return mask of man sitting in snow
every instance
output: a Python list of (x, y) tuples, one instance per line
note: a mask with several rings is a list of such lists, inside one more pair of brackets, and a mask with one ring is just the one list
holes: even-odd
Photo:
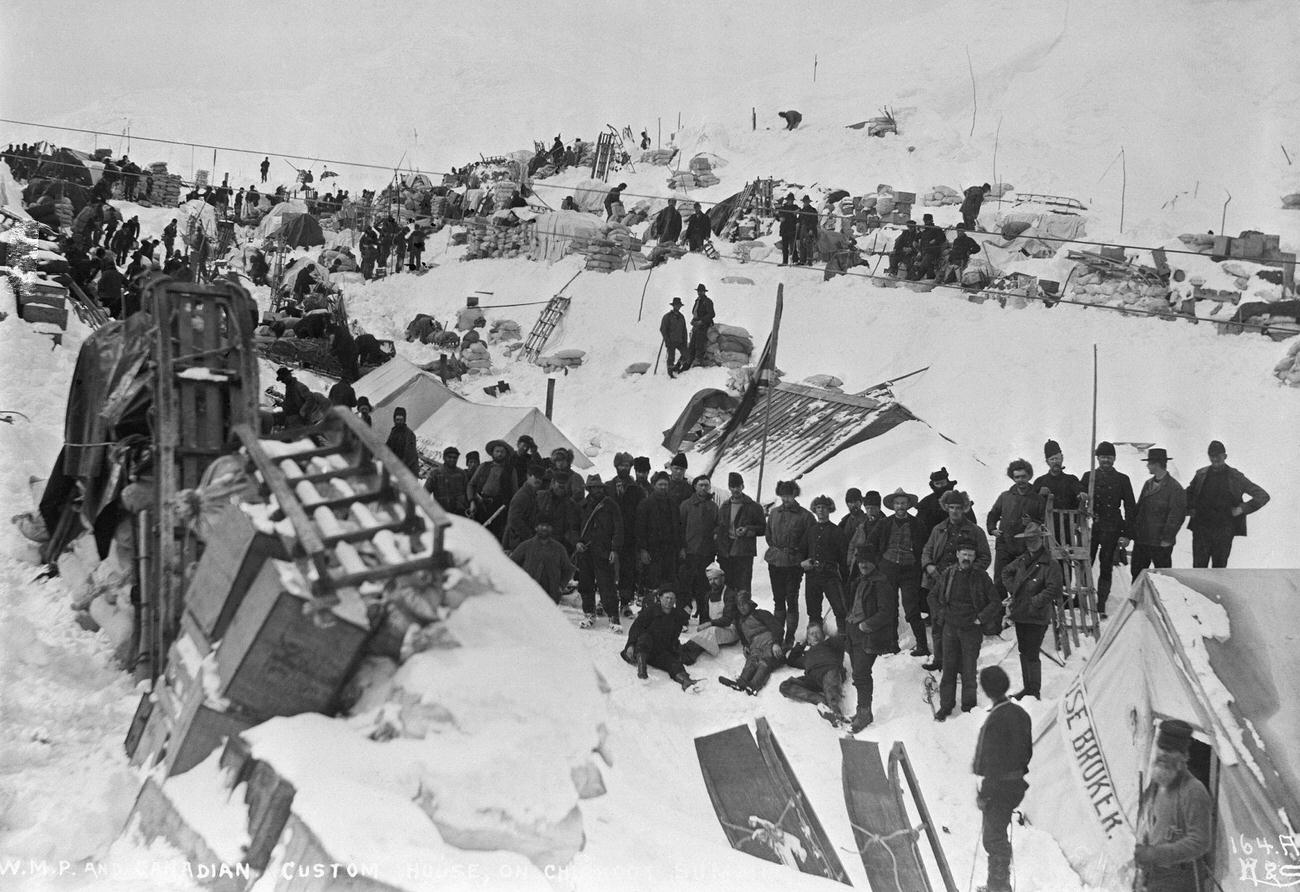
[(685, 690), (689, 690), (698, 681), (687, 674), (681, 656), (680, 634), (689, 622), (688, 614), (677, 606), (675, 593), (668, 588), (660, 592), (657, 603), (649, 605), (638, 614), (630, 629), (627, 645), (620, 652), (624, 660), (637, 666), (637, 677), (643, 679), (648, 677), (647, 666), (652, 666), (665, 672)]
[(754, 695), (764, 687), (772, 671), (782, 663), (784, 654), (781, 645), (784, 625), (769, 611), (755, 607), (751, 594), (746, 590), (738, 594), (736, 603), (738, 615), (733, 626), (744, 649), (746, 660), (741, 672), (734, 680), (720, 676), (719, 681), (728, 687)]
[(844, 673), (843, 663), (846, 650), (844, 639), (838, 635), (827, 637), (821, 625), (812, 624), (807, 627), (806, 642), (793, 648), (787, 659), (787, 664), (804, 670), (802, 675), (784, 679), (779, 688), (782, 695), (793, 700), (815, 704), (823, 718), (837, 726), (845, 721), (841, 708)]

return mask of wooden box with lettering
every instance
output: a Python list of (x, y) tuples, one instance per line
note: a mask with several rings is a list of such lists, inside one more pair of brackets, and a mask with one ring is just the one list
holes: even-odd
[(322, 626), (304, 608), (308, 599), (292, 584), (286, 584), (286, 577), (297, 573), (294, 566), (275, 561), (267, 563), (278, 572), (258, 574), (227, 629), (216, 655), (221, 695), (241, 712), (261, 720), (276, 716), (291, 716), (306, 712), (332, 713), (338, 694), (360, 658), (371, 633), (364, 609), (356, 592), (344, 593), (344, 600), (333, 609), (332, 623)]
[(285, 557), (283, 546), (278, 538), (257, 531), (252, 522), (237, 506), (231, 505), (214, 526), (186, 593), (186, 611), (209, 640), (216, 641), (222, 637), (245, 595), (271, 558), (281, 559)]

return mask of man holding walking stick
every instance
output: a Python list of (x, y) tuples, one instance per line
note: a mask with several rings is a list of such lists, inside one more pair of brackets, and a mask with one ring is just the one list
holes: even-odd
[(688, 340), (686, 320), (680, 309), (683, 304), (679, 297), (674, 297), (670, 303), (671, 309), (661, 318), (660, 329), (663, 344), (667, 352), (667, 371), (670, 378), (675, 377), (685, 356)]

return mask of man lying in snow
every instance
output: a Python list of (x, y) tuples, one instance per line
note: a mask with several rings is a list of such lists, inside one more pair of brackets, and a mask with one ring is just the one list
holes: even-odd
[(788, 665), (805, 670), (803, 674), (785, 679), (779, 687), (780, 693), (789, 699), (815, 704), (823, 718), (836, 727), (845, 721), (841, 708), (844, 673), (845, 640), (839, 635), (827, 637), (821, 625), (809, 624), (805, 643), (794, 647), (787, 658)]
[(663, 671), (680, 684), (684, 691), (692, 689), (698, 681), (687, 674), (681, 658), (680, 634), (690, 621), (684, 609), (678, 608), (675, 593), (668, 588), (660, 592), (657, 603), (648, 604), (637, 616), (630, 629), (627, 644), (620, 654), (625, 661), (636, 665), (638, 678), (648, 678), (647, 666), (652, 666)]

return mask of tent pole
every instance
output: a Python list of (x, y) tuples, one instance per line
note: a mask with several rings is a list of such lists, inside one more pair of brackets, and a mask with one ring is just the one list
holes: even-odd
[[(761, 444), (759, 470), (755, 500), (761, 502), (761, 496), (770, 423), (774, 381), (770, 379), (766, 391), (767, 402), (765, 408)], [(771, 379), (775, 378), (775, 357), (777, 342), (777, 337), (783, 299), (783, 284), (778, 284), (776, 318), (772, 336), (772, 345), (767, 357), (767, 362), (757, 370), (760, 385), (762, 381), (762, 376), (770, 364), (772, 374)]]

